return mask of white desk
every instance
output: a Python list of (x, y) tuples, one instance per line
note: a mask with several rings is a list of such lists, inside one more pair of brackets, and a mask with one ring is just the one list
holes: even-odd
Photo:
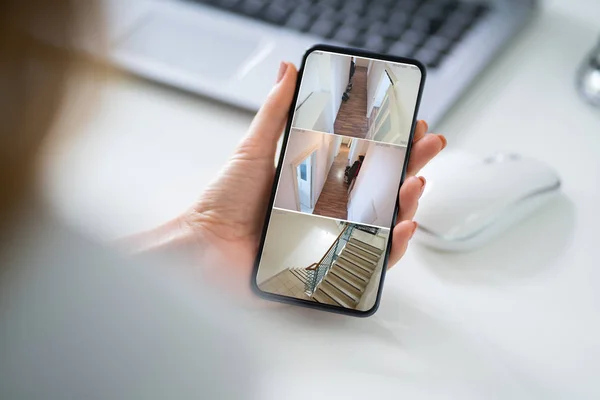
[[(414, 246), (387, 279), (380, 312), (368, 320), (354, 320), (287, 309), (290, 327), (299, 314), (312, 322), (305, 330), (278, 325), (273, 340), (283, 337), (299, 362), (317, 356), (340, 360), (355, 369), (374, 372), (397, 388), (371, 386), (369, 394), (394, 389), (397, 397), (420, 398), (426, 393), (435, 398), (600, 398), (600, 257), (598, 253), (598, 229), (600, 222), (600, 111), (584, 105), (574, 90), (575, 71), (600, 34), (600, 3), (594, 0), (563, 1), (550, 1), (540, 18), (481, 79), (438, 129), (447, 135), (451, 147), (485, 154), (495, 150), (511, 150), (543, 160), (556, 167), (563, 180), (563, 197), (491, 245), (471, 254), (445, 255)], [(94, 235), (108, 239), (152, 226), (173, 216), (190, 204), (229, 156), (252, 118), (248, 113), (132, 78), (111, 78), (100, 96), (97, 111), (80, 136), (57, 149), (48, 172), (49, 194), (60, 213)]]

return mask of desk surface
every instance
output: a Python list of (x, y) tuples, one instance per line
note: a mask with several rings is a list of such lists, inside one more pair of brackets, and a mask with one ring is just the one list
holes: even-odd
[[(576, 68), (598, 38), (600, 4), (593, 0), (580, 0), (578, 8), (557, 0), (549, 3), (531, 27), (485, 74), (436, 130), (447, 135), (450, 147), (485, 154), (498, 150), (510, 150), (543, 160), (556, 168), (564, 182), (562, 197), (492, 244), (473, 253), (454, 255), (440, 254), (415, 245), (388, 277), (380, 311), (370, 320), (351, 321), (316, 316), (310, 328), (324, 338), (334, 331), (338, 346), (347, 346), (348, 352), (335, 356), (400, 381), (396, 390), (435, 394), (443, 387), (446, 396), (467, 398), (477, 392), (476, 398), (599, 398), (598, 372), (600, 368), (600, 256), (596, 252), (600, 211), (600, 111), (584, 104), (573, 89)], [(174, 216), (192, 202), (227, 159), (251, 120), (249, 113), (130, 77), (111, 77), (101, 91), (95, 112), (80, 135), (52, 149), (46, 180), (51, 201), (63, 216), (93, 234), (108, 239), (147, 228)], [(298, 332), (292, 347), (305, 354), (305, 343)], [(323, 355), (331, 350), (317, 346)]]

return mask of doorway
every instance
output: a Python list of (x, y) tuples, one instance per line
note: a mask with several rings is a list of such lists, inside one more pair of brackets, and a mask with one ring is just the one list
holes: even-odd
[(384, 98), (371, 127), (371, 131), (368, 137), (373, 140), (381, 142), (394, 143), (402, 145), (407, 145), (406, 140), (403, 141), (401, 137), (400, 126), (400, 120), (399, 109), (396, 97), (394, 86), (390, 86), (386, 91)]
[(367, 138), (375, 141), (391, 143), (405, 146), (408, 145), (408, 135), (402, 133), (401, 125), (404, 120), (403, 110), (400, 104), (397, 85), (398, 81), (392, 71), (386, 66), (383, 71), (381, 79), (376, 92), (373, 107), (372, 115), (370, 121), (369, 131)]
[(297, 164), (296, 163), (295, 170), (298, 197), (299, 211), (306, 213), (312, 213), (314, 208), (314, 202), (313, 183), (316, 159), (316, 150), (315, 150)]

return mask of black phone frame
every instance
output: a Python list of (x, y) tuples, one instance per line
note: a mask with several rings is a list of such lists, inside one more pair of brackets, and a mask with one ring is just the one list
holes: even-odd
[(426, 67), (418, 60), (385, 54), (375, 53), (360, 49), (341, 47), (323, 44), (318, 44), (309, 48), (304, 54), (298, 74), (294, 96), (284, 134), (273, 185), (261, 235), (261, 238), (251, 277), (251, 287), (253, 292), (263, 299), (315, 309), (339, 314), (365, 318), (373, 315), (379, 309), (393, 238), (393, 228), (396, 224), (399, 207), (399, 195), (397, 196), (394, 214), (384, 258), (384, 262), (375, 303), (371, 309), (364, 311), (326, 304), (265, 292), (260, 289), (256, 281), (271, 215), (273, 210), (276, 192), (278, 186), (288, 142), (292, 127), (293, 117), (297, 106), (298, 96), (307, 58), (312, 52), (321, 51), (355, 57), (367, 58), (377, 60), (412, 65), (418, 67), (421, 73), (421, 79), (415, 108), (400, 182), (397, 193), (404, 182), (412, 148), (417, 119), (426, 78)]

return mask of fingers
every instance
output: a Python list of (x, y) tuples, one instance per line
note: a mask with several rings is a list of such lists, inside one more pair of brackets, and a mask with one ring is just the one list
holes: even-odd
[(428, 126), (427, 122), (423, 120), (419, 120), (416, 125), (415, 132), (413, 139), (413, 144), (417, 142), (423, 138), (427, 132), (428, 130)]
[(420, 170), (440, 152), (446, 147), (447, 142), (444, 136), (435, 134), (427, 134), (428, 126), (425, 121), (418, 121), (415, 130), (412, 149), (407, 172), (407, 178), (401, 187), (399, 195), (400, 208), (398, 218), (398, 222), (393, 231), (392, 247), (388, 264), (389, 268), (393, 267), (404, 255), (411, 240), (417, 228), (417, 223), (412, 220), (414, 217), (418, 207), (419, 200), (424, 190), (426, 182), (424, 178), (415, 176)]
[(400, 190), (400, 209), (398, 217), (398, 223), (394, 228), (392, 248), (388, 265), (390, 268), (397, 263), (406, 251), (409, 242), (414, 234), (417, 225), (412, 220), (417, 210), (419, 198), (422, 194), (425, 187), (425, 179), (421, 177), (410, 177), (405, 181)]
[(419, 141), (414, 143), (412, 148), (406, 176), (414, 176), (430, 161), (446, 147), (447, 141), (443, 135), (433, 134), (425, 134)]
[(257, 157), (263, 156), (272, 158), (276, 149), (277, 142), (283, 131), (288, 117), (295, 90), (297, 77), (297, 71), (294, 65), (290, 63), (281, 63), (277, 78), (277, 82), (271, 91), (263, 105), (256, 115), (250, 127), (248, 136), (245, 141), (245, 144), (252, 147), (253, 155)]
[(398, 222), (413, 219), (418, 207), (418, 203), (426, 184), (425, 178), (413, 176), (407, 179), (401, 187), (399, 195), (400, 196), (399, 201), (400, 207), (398, 217)]
[(393, 231), (392, 247), (388, 264), (388, 268), (393, 267), (402, 257), (405, 253), (409, 242), (413, 236), (415, 231), (417, 227), (416, 223), (412, 221), (403, 221), (396, 225)]

